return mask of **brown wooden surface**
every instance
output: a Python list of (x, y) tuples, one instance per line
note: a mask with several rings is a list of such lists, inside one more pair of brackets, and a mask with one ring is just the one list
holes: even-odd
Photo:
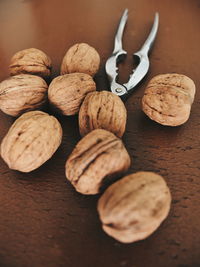
[[(112, 51), (114, 34), (120, 17), (124, 9), (129, 7), (129, 18), (124, 37), (124, 48), (130, 53), (125, 63), (121, 65), (121, 82), (126, 80), (132, 67), (132, 59), (131, 54), (140, 48), (148, 33), (156, 10), (160, 13), (160, 25), (158, 35), (150, 57), (151, 61), (150, 70), (145, 80), (127, 100), (128, 120), (126, 132), (123, 139), (132, 159), (131, 172), (142, 170), (152, 170), (164, 176), (171, 190), (173, 199), (169, 217), (153, 235), (146, 240), (127, 245), (122, 244), (107, 236), (101, 229), (96, 208), (98, 196), (84, 196), (77, 193), (65, 179), (64, 166), (66, 159), (79, 139), (77, 117), (59, 118), (63, 126), (64, 135), (62, 144), (52, 159), (37, 170), (27, 174), (9, 170), (4, 162), (0, 159), (0, 266), (31, 266), (108, 267), (145, 267), (200, 266), (200, 129), (200, 0), (126, 0), (122, 1), (116, 0), (69, 0), (1, 0), (0, 8), (0, 81), (8, 76), (9, 60), (16, 51), (31, 47), (35, 47), (45, 51), (53, 60), (53, 77), (59, 74), (60, 63), (66, 50), (76, 42), (87, 42), (98, 50), (101, 56), (101, 67), (96, 79), (99, 90), (108, 88), (104, 71), (104, 62)], [(157, 74), (172, 72), (186, 74), (196, 82), (197, 92), (189, 121), (181, 127), (172, 128), (159, 125), (149, 120), (141, 111), (140, 104), (145, 86), (151, 77)], [(14, 120), (1, 112), (0, 117), (1, 140)]]

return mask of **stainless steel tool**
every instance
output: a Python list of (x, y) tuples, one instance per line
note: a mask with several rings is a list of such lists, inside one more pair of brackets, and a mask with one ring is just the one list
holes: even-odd
[(127, 83), (123, 84), (119, 84), (117, 81), (118, 73), (118, 68), (117, 66), (121, 57), (126, 55), (127, 53), (122, 46), (122, 39), (125, 26), (127, 21), (128, 15), (128, 9), (125, 10), (122, 16), (115, 36), (114, 47), (112, 54), (107, 60), (105, 66), (106, 72), (110, 83), (111, 91), (115, 94), (121, 97), (127, 94), (133, 90), (144, 77), (147, 73), (149, 68), (150, 63), (149, 61), (148, 54), (151, 48), (156, 36), (158, 28), (159, 22), (159, 15), (157, 12), (155, 15), (154, 22), (152, 28), (148, 37), (143, 45), (140, 50), (133, 54), (133, 56), (139, 58), (139, 63), (137, 67), (133, 71)]

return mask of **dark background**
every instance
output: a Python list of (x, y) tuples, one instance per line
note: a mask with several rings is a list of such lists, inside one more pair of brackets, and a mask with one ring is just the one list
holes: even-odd
[[(170, 214), (158, 230), (146, 240), (130, 244), (122, 244), (109, 237), (102, 231), (96, 208), (98, 196), (84, 196), (77, 193), (65, 178), (64, 169), (65, 162), (80, 137), (78, 132), (77, 117), (59, 118), (64, 130), (64, 135), (62, 144), (51, 160), (37, 170), (27, 174), (9, 170), (4, 162), (0, 159), (0, 266), (31, 266), (108, 267), (168, 267), (176, 266), (181, 267), (200, 266), (200, 128), (200, 1), (196, 0), (147, 0), (100, 0), (40, 0), (30, 1), (0, 0), (0, 81), (9, 76), (8, 70), (9, 60), (14, 53), (25, 48), (36, 47), (47, 53), (53, 61), (53, 77), (58, 75), (62, 58), (69, 47), (77, 42), (85, 42), (95, 47), (101, 55), (101, 68), (95, 78), (99, 90), (108, 88), (104, 70), (105, 61), (112, 51), (114, 34), (120, 17), (125, 8), (129, 8), (129, 17), (123, 41), (125, 50), (129, 53), (126, 62), (120, 66), (120, 82), (126, 81), (132, 68), (132, 53), (137, 51), (143, 43), (150, 29), (156, 11), (160, 12), (160, 23), (158, 35), (150, 57), (151, 65), (147, 77), (126, 102), (128, 113), (127, 128), (123, 140), (132, 158), (131, 172), (142, 170), (157, 172), (165, 178), (171, 190), (173, 199)], [(141, 110), (141, 99), (147, 82), (156, 74), (174, 72), (187, 75), (194, 80), (197, 90), (189, 121), (180, 127), (171, 128), (159, 125), (148, 119)], [(14, 119), (2, 113), (0, 113), (0, 139), (4, 137)]]

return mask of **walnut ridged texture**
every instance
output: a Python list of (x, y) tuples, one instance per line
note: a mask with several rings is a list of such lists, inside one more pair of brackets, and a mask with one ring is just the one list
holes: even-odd
[(81, 106), (79, 113), (79, 130), (81, 135), (83, 136), (95, 129), (104, 129), (113, 132), (117, 137), (122, 137), (125, 131), (127, 115), (127, 112), (124, 104), (120, 98), (116, 95), (110, 92), (106, 91), (101, 91), (99, 92), (94, 92), (87, 94)]
[(137, 172), (137, 173), (126, 176), (110, 186), (104, 193), (99, 200), (97, 209), (98, 210), (103, 229), (107, 234), (119, 241), (125, 243), (129, 243), (144, 239), (151, 235), (159, 226), (169, 213), (171, 201), (171, 195), (168, 187), (164, 179), (159, 175), (152, 172)]
[(11, 62), (9, 67), (10, 73), (11, 75), (15, 75), (24, 73), (36, 75), (40, 76), (46, 79), (46, 78), (50, 77), (52, 65), (51, 60), (44, 52), (38, 49), (34, 48), (29, 48), (17, 52), (11, 59)]
[(31, 111), (24, 114), (15, 121), (4, 138), (1, 144), (1, 156), (7, 164), (9, 168), (23, 172), (29, 172), (39, 167), (51, 157), (60, 145), (62, 137), (62, 129), (60, 124), (56, 118), (44, 112), (38, 111)]
[(32, 75), (26, 74), (21, 74), (19, 75), (13, 76), (5, 80), (0, 83), (0, 109), (5, 113), (12, 116), (18, 116), (25, 112), (32, 110), (39, 109), (45, 105), (47, 101), (47, 91), (48, 87), (45, 81), (40, 77)]
[(70, 181), (77, 191), (83, 194), (95, 194), (99, 193), (102, 185), (107, 179), (111, 180), (115, 178), (114, 177), (123, 173), (130, 167), (131, 160), (129, 155), (121, 140), (111, 133), (105, 130), (100, 129), (96, 129), (81, 139), (76, 146), (72, 153), (69, 157), (66, 163), (66, 178)]
[(96, 49), (89, 45), (85, 43), (78, 43), (69, 48), (69, 49), (66, 53), (63, 59), (61, 66), (61, 72), (62, 76), (64, 74), (77, 72), (89, 74), (89, 75), (94, 76), (97, 72), (99, 68), (100, 64), (100, 58), (99, 54), (96, 50)]
[(56, 77), (51, 83), (48, 90), (48, 97), (51, 104), (55, 107), (58, 112), (64, 115), (74, 115), (78, 113), (81, 105), (84, 99), (87, 94), (88, 93), (96, 90), (96, 85), (94, 81), (90, 75), (83, 73), (72, 73)]
[(189, 118), (192, 104), (194, 100), (195, 92), (195, 85), (193, 81), (188, 77), (184, 75), (180, 74), (160, 74), (162, 75), (155, 76), (148, 84), (142, 99), (142, 108), (145, 114), (151, 119), (161, 124), (169, 126), (178, 126), (186, 122)]

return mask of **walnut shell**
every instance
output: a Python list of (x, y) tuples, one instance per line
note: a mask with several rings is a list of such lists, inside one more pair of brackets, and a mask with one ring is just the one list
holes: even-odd
[(80, 134), (83, 136), (95, 129), (104, 129), (112, 132), (119, 137), (122, 137), (125, 131), (127, 114), (126, 109), (121, 99), (116, 95), (110, 92), (106, 91), (102, 91), (98, 92), (94, 92), (87, 94), (81, 106), (79, 113), (79, 126)]
[(167, 216), (169, 212), (171, 200), (171, 195), (165, 181), (161, 176), (151, 172), (140, 172), (128, 175), (110, 186), (104, 193), (99, 200), (97, 208), (102, 222), (103, 229), (107, 234), (124, 243), (128, 243), (144, 239), (153, 233)]
[(28, 48), (30, 49), (25, 49), (16, 53), (11, 59), (11, 62), (9, 67), (11, 75), (15, 75), (24, 73), (29, 74), (37, 75), (42, 77), (44, 78), (48, 78), (51, 74), (51, 67), (52, 69), (51, 59), (42, 51), (38, 49), (34, 48)]
[(39, 111), (32, 111), (24, 114), (15, 121), (4, 138), (1, 144), (1, 155), (5, 162), (8, 164), (9, 168), (23, 172), (29, 172), (39, 167), (51, 157), (60, 145), (62, 137), (62, 129), (60, 124), (56, 118), (46, 113)]
[(62, 76), (56, 77), (51, 83), (48, 90), (48, 97), (51, 104), (56, 107), (59, 112), (65, 115), (73, 115), (78, 113), (83, 100), (88, 92), (95, 91), (96, 89), (96, 85), (91, 76), (87, 74), (81, 73), (70, 73), (72, 74), (67, 74)]
[(78, 43), (69, 48), (63, 59), (61, 67), (61, 72), (62, 76), (64, 74), (77, 72), (89, 74), (89, 75), (94, 76), (97, 72), (99, 68), (100, 62), (100, 57), (97, 51), (92, 47), (85, 43)]
[(195, 90), (195, 85), (193, 81), (188, 77), (184, 75), (178, 74), (163, 74), (155, 77), (150, 81), (146, 88), (145, 93), (142, 99), (142, 108), (145, 114), (151, 119), (161, 124), (171, 126), (177, 126), (182, 124), (186, 122), (189, 118), (192, 104), (194, 100)]
[(105, 130), (98, 129), (91, 132), (79, 141), (72, 153), (69, 157), (66, 163), (66, 178), (70, 181), (77, 191), (83, 194), (96, 194), (99, 192), (103, 182), (106, 182), (109, 178), (113, 179), (115, 175), (120, 174), (124, 172), (129, 168), (130, 164), (130, 157), (121, 140), (111, 133)]
[(32, 75), (24, 74), (13, 76), (5, 80), (0, 83), (0, 109), (5, 113), (12, 116), (17, 116), (27, 111), (42, 108), (47, 101), (47, 89), (48, 87), (45, 81), (40, 77)]

